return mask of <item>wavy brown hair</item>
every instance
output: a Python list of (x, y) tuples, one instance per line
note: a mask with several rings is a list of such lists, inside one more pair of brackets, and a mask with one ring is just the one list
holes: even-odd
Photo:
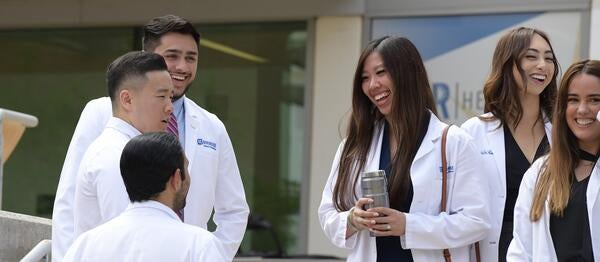
[(518, 125), (522, 117), (523, 111), (523, 107), (519, 101), (519, 92), (522, 92), (515, 81), (515, 77), (513, 73), (513, 66), (516, 66), (520, 74), (525, 91), (527, 87), (526, 75), (522, 67), (520, 62), (525, 55), (535, 34), (541, 36), (549, 45), (553, 56), (554, 72), (552, 79), (548, 85), (540, 95), (540, 111), (545, 113), (549, 120), (552, 121), (553, 106), (555, 101), (557, 86), (557, 78), (559, 70), (559, 66), (554, 51), (547, 35), (542, 31), (536, 29), (524, 27), (520, 27), (507, 32), (499, 41), (493, 54), (491, 71), (484, 85), (483, 92), (485, 101), (484, 112), (492, 112), (492, 117), (479, 117), (485, 121), (500, 120), (501, 125), (511, 124), (513, 128)]
[(338, 166), (338, 176), (333, 193), (333, 202), (338, 211), (348, 210), (357, 198), (355, 191), (360, 172), (364, 168), (370, 148), (371, 141), (377, 127), (382, 125), (385, 120), (383, 116), (362, 90), (362, 77), (365, 60), (373, 53), (377, 53), (382, 57), (383, 63), (394, 85), (391, 114), (389, 118), (390, 134), (396, 138), (398, 150), (391, 158), (393, 176), (390, 181), (390, 206), (398, 208), (405, 198), (410, 184), (410, 167), (418, 148), (419, 127), (429, 113), (428, 109), (437, 115), (436, 108), (424, 65), (420, 55), (415, 46), (407, 38), (386, 36), (370, 42), (362, 52), (357, 65), (353, 81), (352, 102), (352, 110), (347, 130), (347, 136)]
[(540, 175), (536, 184), (530, 215), (531, 221), (537, 221), (542, 217), (546, 199), (548, 199), (549, 207), (551, 213), (561, 216), (568, 203), (572, 181), (572, 174), (579, 162), (578, 151), (578, 140), (567, 124), (566, 115), (569, 87), (573, 79), (577, 76), (583, 74), (587, 74), (592, 75), (600, 79), (600, 61), (596, 60), (583, 60), (570, 66), (564, 75), (561, 82), (557, 97), (556, 108), (552, 130), (552, 146), (549, 155), (544, 166), (540, 171)]

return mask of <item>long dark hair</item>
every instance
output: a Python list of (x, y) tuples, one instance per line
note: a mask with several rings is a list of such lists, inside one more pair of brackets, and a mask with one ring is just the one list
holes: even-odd
[(549, 154), (545, 167), (541, 169), (538, 181), (535, 188), (534, 193), (530, 216), (531, 221), (538, 221), (542, 216), (546, 200), (548, 200), (549, 209), (552, 214), (561, 215), (568, 204), (572, 180), (571, 176), (578, 163), (579, 146), (577, 138), (567, 124), (566, 115), (568, 100), (568, 93), (570, 84), (575, 77), (582, 74), (586, 74), (594, 76), (600, 79), (600, 61), (596, 60), (583, 60), (570, 66), (565, 73), (562, 79), (558, 93), (553, 125), (552, 130), (552, 148)]
[(507, 32), (499, 41), (493, 55), (491, 72), (488, 77), (484, 85), (483, 92), (485, 101), (484, 112), (490, 112), (494, 115), (490, 117), (480, 117), (485, 121), (500, 120), (501, 125), (511, 124), (513, 128), (518, 125), (522, 117), (523, 111), (523, 107), (519, 101), (519, 92), (522, 92), (518, 86), (513, 75), (513, 65), (515, 65), (520, 73), (525, 90), (527, 87), (526, 75), (521, 67), (520, 62), (525, 55), (535, 34), (541, 36), (548, 44), (553, 55), (554, 73), (550, 82), (539, 96), (540, 100), (540, 110), (552, 121), (553, 108), (557, 90), (557, 78), (559, 71), (559, 66), (551, 44), (547, 35), (542, 31), (536, 29), (524, 27), (520, 27)]
[(419, 132), (418, 128), (428, 115), (428, 109), (437, 115), (436, 108), (424, 65), (418, 50), (408, 39), (401, 37), (391, 37), (387, 36), (371, 41), (362, 52), (356, 68), (353, 84), (351, 118), (348, 125), (347, 136), (341, 156), (338, 168), (338, 176), (333, 193), (333, 201), (336, 209), (340, 211), (347, 210), (354, 205), (356, 199), (355, 190), (360, 172), (364, 168), (370, 147), (371, 141), (377, 127), (385, 121), (383, 116), (362, 90), (362, 77), (365, 60), (373, 53), (378, 53), (382, 58), (384, 66), (390, 76), (394, 85), (391, 114), (389, 118), (390, 134), (396, 138), (398, 151), (392, 156), (392, 171), (393, 175), (390, 182), (390, 201), (391, 207), (399, 208), (400, 204), (405, 199), (410, 183), (410, 167), (418, 149), (417, 145)]

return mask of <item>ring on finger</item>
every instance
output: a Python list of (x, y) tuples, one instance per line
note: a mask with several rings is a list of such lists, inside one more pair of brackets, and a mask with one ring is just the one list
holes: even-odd
[(391, 230), (391, 225), (389, 224), (386, 225), (386, 230), (389, 230), (387, 231)]

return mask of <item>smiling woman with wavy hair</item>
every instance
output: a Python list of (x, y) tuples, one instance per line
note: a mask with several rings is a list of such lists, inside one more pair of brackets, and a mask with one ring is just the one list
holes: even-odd
[(525, 172), (535, 160), (547, 152), (549, 145), (552, 115), (555, 97), (558, 66), (552, 46), (547, 35), (539, 29), (520, 27), (509, 31), (500, 38), (493, 54), (491, 71), (483, 87), (485, 102), (485, 114), (470, 119), (461, 126), (472, 136), (480, 148), (486, 165), (493, 167), (495, 172), (489, 173), (491, 185), (491, 200), (492, 228), (485, 241), (482, 241), (481, 251), (485, 261), (506, 261), (506, 253), (512, 237), (514, 205), (517, 197), (520, 183)]

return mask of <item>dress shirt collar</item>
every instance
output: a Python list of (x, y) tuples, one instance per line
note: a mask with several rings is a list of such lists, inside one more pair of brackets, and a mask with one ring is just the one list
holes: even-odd
[(172, 102), (173, 106), (173, 113), (177, 118), (177, 119), (181, 118), (184, 112), (184, 104), (185, 96), (183, 96), (178, 99)]
[(134, 127), (133, 126), (122, 119), (117, 117), (111, 117), (108, 122), (106, 126), (108, 128), (113, 128), (127, 136), (130, 139), (136, 136), (141, 134), (141, 132)]

